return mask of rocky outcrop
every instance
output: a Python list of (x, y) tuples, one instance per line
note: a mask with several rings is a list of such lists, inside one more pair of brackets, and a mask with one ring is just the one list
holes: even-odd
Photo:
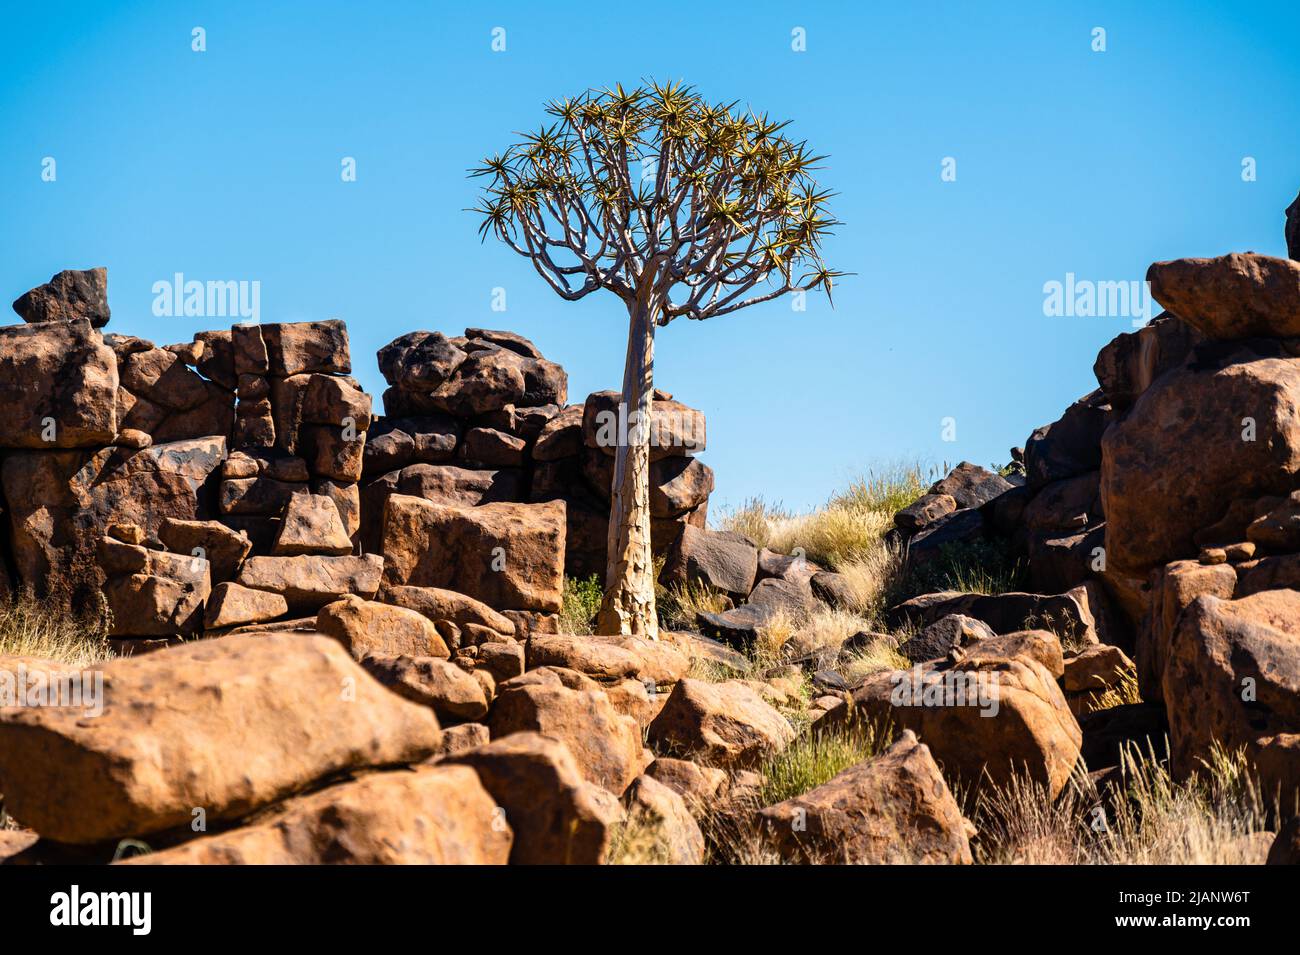
[(308, 795), (290, 798), (252, 824), (184, 843), (178, 847), (131, 858), (129, 864), (162, 865), (191, 864), (216, 865), (320, 865), (324, 864), (501, 865), (508, 861), (513, 837), (507, 822), (494, 820), (496, 806), (471, 769), (455, 766), (421, 766), (406, 770), (376, 773)]
[(46, 838), (73, 844), (144, 835), (191, 823), (195, 807), (212, 820), (236, 818), (340, 771), (419, 760), (434, 752), (440, 731), (432, 711), (402, 699), (372, 680), (336, 641), (322, 636), (287, 634), (208, 640), (104, 664), (103, 712), (87, 720), (79, 709), (64, 707), (9, 708), (0, 714), (0, 778), (4, 778), (6, 811)]
[(793, 861), (850, 864), (972, 864), (969, 840), (975, 828), (964, 818), (927, 747), (907, 730), (883, 755), (845, 770), (825, 783), (804, 794), (763, 809), (759, 814), (764, 833), (783, 858)]

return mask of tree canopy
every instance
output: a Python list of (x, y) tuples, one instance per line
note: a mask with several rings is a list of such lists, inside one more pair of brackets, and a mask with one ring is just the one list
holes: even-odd
[(565, 300), (577, 300), (600, 288), (609, 288), (630, 304), (644, 295), (654, 295), (656, 324), (665, 325), (675, 318), (707, 319), (798, 290), (824, 289), (829, 298), (837, 272), (823, 264), (821, 243), (837, 223), (824, 209), (832, 194), (820, 189), (812, 175), (822, 157), (783, 133), (788, 124), (727, 104), (711, 105), (687, 85), (654, 83), (628, 92), (620, 85), (549, 103), (546, 111), (556, 119), (471, 172), (488, 180), (479, 206), (481, 236), (493, 234), (533, 262), (540, 275)]

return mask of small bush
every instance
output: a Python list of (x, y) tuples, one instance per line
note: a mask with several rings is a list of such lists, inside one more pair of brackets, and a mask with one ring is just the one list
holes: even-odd
[(889, 746), (890, 734), (871, 722), (856, 721), (823, 730), (812, 727), (783, 750), (765, 760), (758, 771), (766, 777), (759, 802), (766, 806), (801, 795), (825, 783), (844, 770), (880, 755)]
[(1012, 554), (1009, 543), (1000, 539), (979, 538), (975, 540), (944, 545), (937, 556), (926, 563), (907, 565), (891, 596), (891, 602), (898, 602), (920, 594), (948, 590), (991, 595), (1023, 590), (1027, 585), (1025, 568), (1022, 562)]
[(560, 622), (561, 632), (570, 634), (585, 635), (593, 633), (593, 628), (603, 597), (603, 589), (598, 576), (593, 575), (587, 579), (564, 578), (563, 602), (560, 614)]

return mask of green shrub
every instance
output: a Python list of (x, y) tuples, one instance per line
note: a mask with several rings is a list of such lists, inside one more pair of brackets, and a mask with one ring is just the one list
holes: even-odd
[(603, 597), (603, 589), (598, 576), (594, 574), (585, 579), (564, 578), (563, 601), (560, 613), (560, 627), (562, 633), (584, 635), (591, 634)]

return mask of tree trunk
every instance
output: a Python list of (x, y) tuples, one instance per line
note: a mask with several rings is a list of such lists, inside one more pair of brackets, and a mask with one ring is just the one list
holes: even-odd
[[(597, 632), (604, 634), (622, 634), (657, 639), (649, 495), (651, 400), (653, 393), (653, 359), (656, 301), (647, 295), (630, 309), (630, 321), (615, 458), (607, 548), (606, 589), (597, 622)], [(626, 434), (620, 423), (626, 415)]]

